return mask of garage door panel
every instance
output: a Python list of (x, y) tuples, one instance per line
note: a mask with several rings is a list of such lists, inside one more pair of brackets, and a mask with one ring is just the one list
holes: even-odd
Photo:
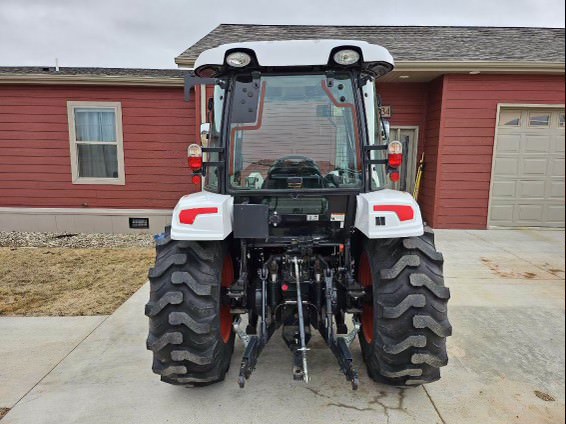
[(523, 150), (526, 153), (535, 153), (546, 154), (551, 152), (552, 144), (550, 136), (527, 135), (524, 137)]
[(521, 175), (525, 177), (536, 176), (540, 176), (544, 177), (547, 173), (548, 160), (546, 156), (538, 158), (523, 158), (522, 162), (521, 159), (517, 157), (517, 162), (522, 165), (519, 169)]
[(517, 217), (519, 221), (525, 221), (542, 222), (544, 217), (545, 205), (541, 204), (520, 204), (516, 206)]
[(563, 158), (551, 158), (551, 167), (550, 165), (551, 175), (554, 177), (564, 177), (565, 175), (565, 159)]
[[(489, 224), (497, 226), (541, 226), (564, 227), (565, 153), (564, 129), (559, 127), (559, 113), (564, 114), (563, 110), (536, 107), (525, 108), (519, 114), (516, 108), (502, 110), (495, 144), (490, 203)], [(521, 116), (520, 122), (511, 120), (510, 117)], [(538, 120), (532, 117), (546, 117)]]
[(492, 191), (492, 196), (499, 198), (503, 198), (514, 199), (516, 196), (516, 181), (494, 181)]
[(498, 138), (498, 142), (496, 148), (496, 153), (520, 153), (521, 149), (521, 134), (510, 134), (508, 135), (502, 135)]
[(564, 139), (564, 133), (561, 135), (553, 137), (551, 149), (552, 153), (559, 154), (565, 154), (566, 150)]
[(558, 204), (556, 205), (547, 205), (546, 212), (546, 217), (545, 221), (550, 224), (558, 226), (563, 226), (564, 224), (565, 208), (564, 204)]
[(553, 200), (564, 200), (565, 196), (565, 184), (564, 180), (560, 181), (558, 180), (556, 181), (549, 181), (548, 186), (546, 198)]
[(510, 221), (510, 217), (512, 217), (514, 212), (514, 204), (499, 204), (493, 206), (490, 213), (492, 221), (497, 221), (502, 223), (506, 223)]
[(530, 180), (524, 181), (518, 181), (517, 184), (518, 187), (517, 196), (522, 199), (544, 199), (545, 195), (545, 191), (546, 181), (544, 180), (534, 181)]
[(495, 163), (494, 172), (495, 176), (514, 176), (518, 174), (519, 168), (519, 157), (501, 157), (496, 159)]

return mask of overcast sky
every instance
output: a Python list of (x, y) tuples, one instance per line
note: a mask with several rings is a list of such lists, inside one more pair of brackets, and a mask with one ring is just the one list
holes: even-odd
[(0, 0), (0, 66), (29, 65), (54, 65), (56, 56), (61, 66), (134, 67), (174, 68), (174, 57), (221, 23), (372, 25), (460, 25), (565, 27), (565, 0), (313, 0), (200, 0), (22, 0)]

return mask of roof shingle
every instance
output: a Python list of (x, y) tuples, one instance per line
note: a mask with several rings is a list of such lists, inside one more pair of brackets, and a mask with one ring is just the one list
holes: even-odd
[(325, 26), (221, 24), (177, 57), (175, 62), (184, 66), (191, 66), (202, 51), (227, 43), (255, 41), (306, 39), (349, 39), (362, 40), (381, 45), (389, 49), (396, 61), (401, 62), (459, 62), (466, 61), (483, 62), (523, 62), (527, 61), (557, 63), (565, 63), (565, 29), (553, 28), (489, 27), (405, 26)]

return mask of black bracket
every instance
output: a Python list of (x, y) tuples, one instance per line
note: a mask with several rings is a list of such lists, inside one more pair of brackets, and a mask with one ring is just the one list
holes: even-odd
[(328, 88), (332, 88), (334, 84), (335, 74), (335, 72), (330, 70), (325, 72), (326, 78), (326, 84)]
[(230, 287), (227, 292), (227, 296), (240, 306), (245, 307), (246, 305), (246, 291), (248, 286), (247, 255), (247, 243), (243, 238), (240, 243), (240, 258), (239, 277)]
[(256, 365), (258, 357), (262, 349), (258, 336), (253, 335), (249, 337), (249, 341), (246, 347), (242, 358), (238, 380), (239, 387), (244, 388), (246, 380), (250, 377)]
[(264, 348), (273, 334), (276, 328), (274, 324), (271, 324), (267, 329), (267, 334), (261, 334), (260, 336), (254, 335), (248, 335), (248, 340), (242, 357), (238, 379), (239, 388), (244, 388), (247, 379), (249, 378), (256, 367), (258, 358)]
[(197, 85), (214, 85), (218, 84), (222, 86), (225, 82), (222, 80), (217, 78), (213, 78), (199, 77), (193, 74), (187, 74), (184, 79), (184, 93), (185, 101), (190, 101), (190, 92), (193, 87)]
[(364, 152), (380, 150), (386, 150), (388, 149), (388, 145), (384, 144), (380, 145), (364, 145), (363, 148)]
[(351, 382), (352, 388), (353, 390), (357, 390), (359, 386), (359, 375), (357, 370), (353, 366), (353, 360), (351, 352), (349, 347), (344, 337), (337, 337), (337, 339), (329, 344), (331, 350), (334, 354), (338, 361), (341, 370), (344, 374), (347, 380)]

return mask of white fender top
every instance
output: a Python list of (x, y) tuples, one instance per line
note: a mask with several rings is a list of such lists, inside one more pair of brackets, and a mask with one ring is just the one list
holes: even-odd
[(368, 193), (362, 193), (357, 196), (357, 207), (355, 221), (355, 227), (357, 228), (370, 239), (410, 237), (416, 237), (421, 236), (424, 232), (424, 227), (419, 206), (412, 196), (408, 193), (389, 189), (385, 189)]
[(223, 66), (226, 52), (230, 50), (247, 49), (254, 52), (260, 66), (277, 67), (326, 65), (329, 61), (330, 53), (334, 49), (342, 46), (346, 48), (350, 46), (359, 48), (362, 54), (364, 64), (377, 63), (387, 64), (392, 69), (395, 63), (392, 56), (387, 49), (381, 46), (357, 40), (318, 39), (320, 40), (302, 40), (268, 41), (246, 42), (225, 44), (202, 52), (195, 62), (195, 69), (198, 75), (198, 69), (204, 66)]
[(202, 191), (184, 196), (179, 200), (174, 210), (171, 225), (171, 238), (175, 240), (224, 240), (232, 231), (233, 198), (228, 195), (223, 195)]

